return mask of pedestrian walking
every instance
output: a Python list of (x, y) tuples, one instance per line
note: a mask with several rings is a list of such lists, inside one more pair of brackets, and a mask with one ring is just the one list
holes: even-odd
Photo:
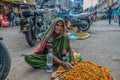
[(112, 12), (112, 11), (111, 7), (110, 7), (107, 13), (108, 13), (108, 16), (109, 24), (111, 24)]
[(119, 19), (119, 27), (120, 25), (120, 5), (117, 10), (117, 14)]
[(96, 21), (97, 21), (97, 11), (94, 11), (93, 14), (93, 20)]
[(13, 27), (14, 25), (15, 14), (12, 10), (11, 12), (9, 12), (8, 17), (9, 23), (10, 21), (10, 26)]
[(116, 8), (113, 12), (114, 22), (117, 22), (117, 11)]

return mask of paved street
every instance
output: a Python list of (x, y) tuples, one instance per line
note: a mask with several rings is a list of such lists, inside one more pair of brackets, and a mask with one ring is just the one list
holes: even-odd
[[(100, 21), (98, 22), (93, 24), (93, 25), (89, 31), (90, 35), (91, 33), (91, 37), (89, 37), (89, 38), (85, 40), (77, 41), (74, 42), (74, 46), (72, 47), (75, 47), (77, 51), (81, 53), (84, 59), (86, 59), (97, 63), (98, 64), (102, 65), (111, 69), (111, 73), (114, 78), (116, 78), (116, 80), (119, 80), (120, 78), (120, 66), (119, 68), (120, 64), (120, 48), (119, 50), (120, 44), (120, 37), (118, 37), (120, 34), (120, 28), (117, 23), (113, 23), (110, 25), (109, 26), (107, 21), (102, 22), (104, 21)], [(75, 46), (75, 44), (79, 44), (79, 46)]]
[[(71, 41), (71, 44), (74, 49), (82, 54), (84, 60), (88, 60), (96, 63), (103, 66), (111, 69), (111, 73), (113, 77), (117, 80), (119, 80), (120, 78), (120, 36), (120, 28), (117, 23), (113, 22), (112, 23), (111, 25), (108, 25), (108, 21), (104, 20), (106, 21), (102, 21), (94, 22), (93, 24), (88, 32), (91, 36), (88, 38), (84, 40), (79, 40)], [(32, 67), (25, 63), (24, 58), (22, 55), (23, 54), (32, 54), (34, 49), (37, 45), (33, 47), (29, 47), (29, 46), (26, 42), (25, 37), (21, 32), (20, 34), (19, 30), (20, 32), (19, 27), (15, 27), (13, 28), (0, 28), (0, 33), (1, 37), (3, 37), (6, 44), (10, 52), (12, 59), (12, 65), (11, 70), (7, 78), (7, 79), (12, 80), (49, 80), (50, 74), (48, 73), (44, 70), (37, 69), (33, 69)]]

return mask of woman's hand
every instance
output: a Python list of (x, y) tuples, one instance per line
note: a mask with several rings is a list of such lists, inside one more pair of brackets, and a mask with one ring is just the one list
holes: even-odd
[(76, 65), (78, 63), (73, 60), (70, 61), (72, 62), (70, 62), (72, 66)]
[(67, 71), (71, 69), (72, 67), (71, 63), (62, 62), (62, 66), (65, 67), (65, 68)]
[(71, 61), (70, 63), (73, 67), (76, 63), (74, 61)]

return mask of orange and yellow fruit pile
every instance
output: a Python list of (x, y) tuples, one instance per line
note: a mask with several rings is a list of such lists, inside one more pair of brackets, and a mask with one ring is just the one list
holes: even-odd
[(61, 66), (60, 65), (58, 69), (59, 70), (55, 71), (60, 73), (61, 71), (61, 76), (58, 78), (61, 80), (114, 80), (112, 76), (111, 76), (109, 72), (110, 72), (110, 69), (106, 68), (102, 66), (100, 66), (92, 62), (83, 60), (83, 61), (76, 62), (78, 63), (74, 66), (73, 67), (71, 70), (67, 71)]

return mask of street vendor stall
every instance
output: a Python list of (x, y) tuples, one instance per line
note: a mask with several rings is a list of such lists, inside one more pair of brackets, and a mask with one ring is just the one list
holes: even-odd
[(3, 0), (1, 1), (13, 2), (23, 2), (23, 0)]
[(67, 71), (63, 68), (65, 67), (59, 66), (57, 71), (56, 69), (56, 71), (52, 73), (51, 78), (51, 80), (116, 80), (110, 75), (109, 71), (110, 73), (110, 69), (108, 68), (106, 68), (97, 64), (96, 63), (85, 60), (81, 61), (76, 61), (76, 65), (74, 65), (72, 69), (68, 71)]
[(5, 13), (4, 5), (2, 4), (0, 4), (0, 27), (9, 27), (10, 26), (9, 21), (8, 21), (6, 16)]
[(0, 27), (10, 27), (10, 26), (9, 22), (4, 14), (0, 14)]
[(68, 32), (67, 33), (69, 37), (70, 40), (82, 40), (87, 38), (90, 37), (90, 34), (86, 32), (80, 31), (75, 27), (75, 28), (70, 29), (72, 30), (67, 29)]

